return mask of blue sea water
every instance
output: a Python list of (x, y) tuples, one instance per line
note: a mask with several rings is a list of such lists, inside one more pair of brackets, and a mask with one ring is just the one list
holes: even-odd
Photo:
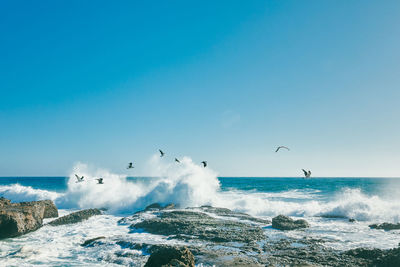
[[(284, 232), (275, 230), (269, 225), (262, 226), (268, 239), (295, 238), (321, 238), (325, 240), (325, 246), (340, 250), (363, 246), (367, 247), (388, 248), (396, 247), (400, 240), (400, 231), (385, 231), (369, 229), (368, 224), (383, 222), (400, 222), (400, 178), (321, 178), (315, 177), (307, 179), (296, 177), (218, 177), (214, 171), (197, 165), (187, 158), (182, 159), (182, 164), (166, 164), (155, 158), (153, 177), (130, 177), (82, 164), (75, 166), (69, 177), (0, 177), (0, 195), (15, 202), (48, 199), (52, 199), (60, 210), (60, 216), (84, 208), (107, 208), (105, 215), (72, 226), (59, 226), (55, 232), (51, 226), (45, 226), (38, 230), (18, 238), (11, 238), (0, 242), (0, 266), (26, 266), (49, 265), (101, 266), (116, 254), (119, 248), (111, 238), (108, 242), (109, 252), (102, 248), (80, 249), (79, 244), (86, 239), (106, 235), (115, 236), (132, 239), (136, 242), (164, 243), (176, 241), (157, 236), (140, 233), (132, 234), (127, 226), (117, 223), (122, 217), (128, 216), (154, 202), (165, 203), (175, 203), (180, 208), (208, 205), (227, 208), (269, 220), (280, 214), (305, 219), (310, 223), (311, 227), (304, 231), (294, 231)], [(76, 182), (75, 172), (85, 177), (84, 182)], [(98, 177), (104, 177), (104, 184), (100, 185), (94, 180)], [(120, 264), (137, 266), (134, 260)], [(355, 223), (348, 222), (350, 218), (355, 219)]]

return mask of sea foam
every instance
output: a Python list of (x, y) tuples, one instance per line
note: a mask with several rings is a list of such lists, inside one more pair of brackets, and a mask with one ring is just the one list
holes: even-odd
[[(321, 197), (324, 193), (313, 189), (298, 189), (279, 192), (263, 192), (234, 190), (222, 191), (217, 177), (217, 173), (210, 168), (206, 168), (193, 162), (189, 157), (182, 158), (180, 163), (171, 162), (154, 154), (147, 163), (147, 171), (153, 178), (131, 181), (124, 175), (113, 173), (105, 169), (82, 163), (76, 163), (72, 170), (67, 183), (68, 188), (65, 193), (59, 193), (18, 185), (0, 186), (0, 194), (16, 202), (44, 199), (53, 199), (58, 207), (63, 209), (106, 208), (109, 214), (127, 214), (143, 209), (148, 205), (156, 202), (164, 204), (174, 203), (182, 208), (209, 205), (228, 208), (236, 211), (245, 212), (255, 216), (272, 217), (281, 214), (300, 217), (328, 217), (353, 218), (360, 221), (386, 222), (400, 222), (400, 201), (392, 196), (385, 199), (385, 194), (375, 195), (369, 195), (356, 188), (344, 188), (328, 199)], [(83, 182), (77, 182), (75, 174), (85, 177)], [(104, 184), (98, 184), (95, 179), (100, 177), (104, 178)]]

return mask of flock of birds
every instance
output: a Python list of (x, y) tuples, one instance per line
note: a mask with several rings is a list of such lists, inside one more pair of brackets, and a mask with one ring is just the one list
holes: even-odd
[[(76, 183), (83, 182), (84, 180), (84, 176), (78, 176), (76, 173), (75, 176), (77, 180)], [(127, 169), (131, 169), (134, 168), (133, 163), (134, 162), (129, 162), (127, 168)], [(101, 178), (94, 179), (98, 181), (98, 184), (104, 184), (103, 180), (105, 179)], [(159, 148), (160, 156), (161, 157), (162, 157), (166, 154), (160, 149)], [(202, 163), (204, 168), (207, 167), (207, 161), (203, 161), (200, 163)], [(176, 158), (175, 157), (175, 162), (180, 163), (180, 161)]]
[[(311, 172), (310, 170), (306, 171), (305, 169), (302, 169), (303, 172), (305, 177), (303, 178), (310, 178), (311, 176)], [(76, 173), (75, 175), (77, 179), (76, 183), (85, 181), (84, 180), (84, 176), (78, 176)], [(278, 146), (275, 152), (277, 152), (281, 149), (285, 149), (289, 151), (291, 150), (288, 147), (284, 146)], [(129, 162), (128, 165), (127, 169), (131, 169), (134, 168), (133, 163), (134, 162)], [(101, 178), (94, 179), (98, 181), (98, 184), (104, 184), (103, 180), (105, 179)], [(166, 154), (160, 149), (159, 148), (160, 156), (161, 157), (162, 157)], [(200, 163), (202, 163), (204, 168), (207, 167), (207, 161), (203, 161)], [(175, 162), (180, 163), (179, 159), (175, 158)]]

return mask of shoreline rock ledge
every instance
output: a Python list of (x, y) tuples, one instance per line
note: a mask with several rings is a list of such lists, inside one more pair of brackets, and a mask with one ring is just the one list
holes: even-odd
[(29, 232), (34, 231), (41, 227), (43, 222), (43, 219), (48, 218), (58, 217), (58, 210), (53, 201), (49, 200), (35, 201), (27, 202), (13, 203), (8, 199), (1, 197), (0, 200), (0, 239), (19, 236)]
[(102, 214), (101, 210), (100, 210), (96, 208), (92, 209), (88, 209), (75, 212), (69, 214), (56, 219), (48, 223), (49, 225), (56, 226), (60, 225), (71, 224), (81, 222), (93, 216)]

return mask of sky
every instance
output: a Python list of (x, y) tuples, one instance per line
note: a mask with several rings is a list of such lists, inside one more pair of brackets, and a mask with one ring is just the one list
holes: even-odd
[[(10, 1), (0, 1), (0, 176), (65, 176), (78, 161), (133, 176), (147, 175), (144, 165), (161, 147), (166, 153), (165, 161), (189, 155), (195, 162), (207, 160), (210, 167), (221, 176), (302, 176), (301, 168), (310, 169), (316, 177), (400, 177), (400, 1), (343, 0), (339, 1), (233, 1)], [(291, 150), (274, 153), (278, 145), (287, 145)], [(135, 170), (126, 170), (127, 163), (133, 161)]]

